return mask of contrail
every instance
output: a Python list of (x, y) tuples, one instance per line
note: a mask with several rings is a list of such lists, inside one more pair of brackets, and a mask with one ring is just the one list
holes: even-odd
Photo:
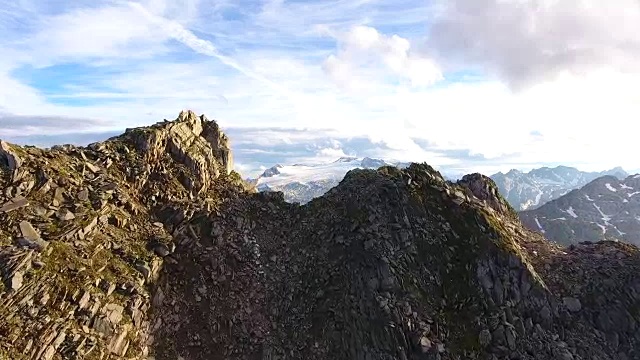
[(209, 41), (198, 38), (195, 34), (177, 22), (158, 16), (148, 11), (145, 7), (138, 3), (132, 2), (127, 2), (128, 5), (139, 12), (151, 21), (160, 26), (166, 31), (169, 36), (187, 46), (196, 52), (205, 55), (216, 58), (224, 64), (233, 68), (247, 76), (261, 82), (275, 90), (291, 98), (299, 98), (299, 95), (265, 77), (246, 68), (233, 59), (220, 53), (213, 44)]

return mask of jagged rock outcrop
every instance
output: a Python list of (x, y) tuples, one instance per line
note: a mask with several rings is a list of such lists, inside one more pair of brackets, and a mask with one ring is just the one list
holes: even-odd
[(7, 145), (6, 149), (23, 159), (16, 177), (6, 160), (1, 166), (0, 219), (0, 358), (19, 359), (275, 359), (638, 359), (640, 289), (636, 279), (640, 257), (636, 247), (608, 242), (562, 249), (523, 227), (490, 180), (476, 173), (452, 184), (427, 165), (413, 164), (403, 171), (395, 167), (350, 171), (337, 187), (302, 207), (285, 202), (282, 193), (255, 193), (248, 191), (236, 173), (223, 171), (230, 163), (228, 144), (216, 125), (187, 111), (175, 121), (127, 131), (124, 135), (82, 148), (66, 146), (45, 150)]
[(144, 154), (144, 160), (150, 164), (157, 162), (159, 157), (168, 153), (179, 163), (184, 165), (190, 169), (195, 177), (181, 176), (181, 180), (184, 186), (199, 193), (207, 191), (212, 181), (222, 172), (229, 174), (233, 168), (233, 162), (228, 138), (219, 128), (217, 123), (210, 121), (203, 115), (199, 117), (191, 111), (182, 111), (174, 123), (161, 123), (149, 128), (135, 129), (129, 131), (136, 145), (136, 149)]

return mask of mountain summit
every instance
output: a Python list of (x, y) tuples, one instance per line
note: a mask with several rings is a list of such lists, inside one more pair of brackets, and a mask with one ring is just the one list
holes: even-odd
[(186, 111), (175, 120), (141, 128), (87, 147), (60, 146), (47, 150), (0, 143), (0, 269), (3, 281), (0, 290), (0, 359), (21, 359), (517, 359), (638, 359), (639, 281), (640, 254), (636, 247), (610, 241), (561, 249), (523, 226), (492, 180), (479, 174), (466, 175), (457, 183), (449, 182), (427, 164), (412, 164), (406, 170), (386, 165), (376, 170), (351, 170), (329, 193), (302, 206), (285, 202), (281, 192), (254, 193), (231, 169), (229, 141), (214, 122)]

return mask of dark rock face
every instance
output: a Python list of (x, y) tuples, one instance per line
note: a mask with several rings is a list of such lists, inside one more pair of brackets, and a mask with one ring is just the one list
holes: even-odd
[[(578, 245), (564, 250), (524, 228), (490, 179), (476, 174), (465, 177), (453, 185), (426, 164), (350, 171), (335, 189), (303, 206), (286, 203), (282, 192), (250, 193), (235, 173), (226, 174), (230, 156), (218, 128), (191, 113), (181, 114), (177, 120), (135, 130), (87, 148), (62, 147), (49, 150), (6, 146), (23, 160), (17, 169), (9, 170), (8, 162), (0, 166), (3, 208), (0, 218), (0, 359), (148, 359), (371, 359), (637, 359), (639, 287), (636, 280), (640, 254), (634, 246), (611, 242)], [(47, 243), (47, 247), (33, 247), (17, 238)]]
[(633, 175), (621, 180), (612, 176), (603, 176), (578, 189), (535, 210), (521, 212), (520, 216), (524, 225), (535, 231), (541, 232), (549, 239), (563, 245), (575, 244), (581, 241), (597, 241), (607, 239), (617, 239), (640, 246), (640, 175)]

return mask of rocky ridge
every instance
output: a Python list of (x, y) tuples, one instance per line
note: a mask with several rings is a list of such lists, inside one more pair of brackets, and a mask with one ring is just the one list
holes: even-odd
[(325, 195), (301, 207), (285, 202), (282, 193), (253, 193), (231, 168), (229, 142), (214, 122), (185, 111), (174, 121), (127, 131), (124, 135), (82, 148), (63, 146), (46, 150), (1, 143), (0, 266), (3, 281), (0, 297), (0, 359), (421, 359), (638, 359), (640, 285), (635, 277), (640, 263), (638, 248), (613, 242), (579, 245), (564, 250), (523, 227), (511, 206), (500, 196), (493, 180), (475, 173), (452, 184), (426, 164), (414, 164), (403, 170), (388, 166), (375, 170), (354, 170)]
[(581, 188), (573, 191), (537, 209), (521, 212), (520, 216), (524, 225), (531, 229), (542, 233), (549, 239), (563, 245), (569, 245), (584, 241), (597, 241), (607, 239), (617, 239), (640, 246), (640, 175), (632, 175), (621, 180), (613, 176), (605, 176), (598, 178)]

